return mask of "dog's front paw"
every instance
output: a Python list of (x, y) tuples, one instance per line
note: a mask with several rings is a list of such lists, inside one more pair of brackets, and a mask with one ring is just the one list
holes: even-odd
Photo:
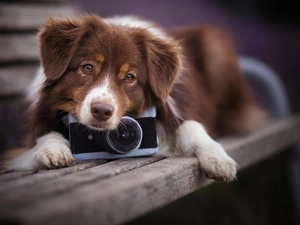
[(216, 179), (214, 180), (228, 182), (233, 180), (236, 176), (237, 170), (237, 165), (235, 161), (227, 155), (225, 151), (221, 145), (213, 140), (207, 133), (202, 125), (196, 121), (188, 120), (183, 123), (177, 128), (176, 133), (176, 146), (178, 150), (182, 152), (183, 155), (196, 155), (200, 162), (200, 166), (202, 170), (208, 178)]
[(40, 168), (46, 168), (51, 169), (63, 167), (68, 166), (70, 166), (75, 160), (70, 152), (70, 150), (68, 146), (59, 144), (60, 143), (51, 143), (51, 144), (43, 146), (36, 151), (33, 156)]
[(33, 153), (33, 157), (36, 162), (39, 166), (41, 168), (47, 168), (49, 169), (58, 168), (71, 165), (75, 160), (72, 155), (69, 146), (69, 142), (65, 139), (59, 134), (55, 132), (52, 132), (42, 137), (37, 140), (37, 144), (35, 147), (35, 152)]
[(68, 166), (75, 162), (75, 160), (72, 155), (69, 146), (69, 142), (60, 134), (56, 132), (51, 132), (39, 138), (38, 137), (35, 147), (29, 150), (25, 153), (19, 157), (11, 161), (8, 165), (8, 169), (13, 170), (23, 170), (36, 171), (40, 169), (46, 168), (50, 169)]
[(217, 181), (229, 182), (235, 179), (236, 178), (237, 168), (237, 164), (232, 158), (227, 155), (223, 148), (220, 144), (216, 142), (211, 142), (205, 149), (201, 149), (201, 151), (196, 151), (196, 155), (197, 155), (200, 161), (200, 166), (202, 170), (205, 174), (207, 178), (213, 179)]

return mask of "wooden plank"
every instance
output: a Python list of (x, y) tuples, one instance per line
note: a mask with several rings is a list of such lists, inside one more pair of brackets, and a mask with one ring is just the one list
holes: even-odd
[[(42, 202), (40, 201), (35, 204), (36, 208), (30, 203), (25, 206), (15, 205), (13, 212), (6, 210), (2, 211), (3, 214), (11, 218), (17, 218), (13, 215), (17, 212), (18, 216), (18, 220), (31, 224), (80, 224), (84, 221), (89, 224), (115, 224), (142, 214), (150, 210), (155, 206), (165, 204), (192, 191), (190, 187), (201, 187), (204, 183), (211, 182), (204, 179), (199, 179), (200, 175), (199, 165), (196, 158), (192, 157), (184, 159), (181, 158), (168, 158), (133, 171), (114, 176), (109, 179), (101, 180), (100, 182), (96, 180), (88, 185), (82, 186), (69, 190), (62, 195), (58, 194)], [(8, 209), (8, 203), (6, 202), (5, 206), (1, 205), (2, 209)], [(56, 196), (62, 199), (58, 204)], [(34, 207), (36, 209), (33, 217), (32, 211)], [(176, 185), (173, 185), (174, 181), (176, 181)], [(53, 221), (53, 215), (56, 215)], [(159, 194), (159, 198), (155, 197)], [(53, 204), (51, 208), (49, 204)], [(66, 213), (68, 214), (65, 218)]]
[(35, 34), (9, 34), (11, 35), (5, 34), (7, 35), (1, 35), (0, 38), (0, 47), (1, 51), (0, 58), (0, 63), (14, 62), (19, 61), (38, 61), (39, 57), (36, 38), (35, 39)]
[[(11, 182), (7, 184), (3, 183), (0, 186), (0, 196), (6, 196), (2, 198), (1, 203), (6, 204), (13, 205), (17, 204), (19, 208), (40, 200), (40, 196), (43, 196), (43, 199), (50, 198), (57, 195), (57, 193), (63, 193), (68, 190), (71, 190), (77, 187), (97, 180), (97, 181), (123, 173), (158, 161), (163, 159), (163, 157), (157, 156), (156, 157), (134, 158), (126, 158), (114, 161), (101, 165), (92, 168), (84, 171), (75, 173), (71, 176), (63, 176), (58, 169), (56, 173), (50, 172), (44, 174), (40, 173), (25, 178), (17, 182)], [(50, 180), (48, 179), (58, 178), (54, 180)], [(48, 188), (50, 187), (56, 187), (54, 188)], [(65, 170), (69, 168), (64, 168)]]
[(9, 173), (5, 173), (0, 176), (0, 185), (2, 182), (6, 182), (11, 181), (17, 179), (19, 179), (32, 174), (32, 172), (28, 172), (30, 171), (26, 172), (17, 172)]
[(73, 18), (79, 14), (77, 9), (75, 8), (73, 4), (36, 4), (16, 3), (12, 4), (6, 3), (0, 3), (0, 30), (35, 30), (39, 28), (44, 22), (46, 18), (50, 15), (54, 17), (66, 18), (64, 17)]
[(4, 67), (0, 67), (0, 96), (8, 95), (19, 94), (25, 91), (25, 90), (35, 76), (36, 72), (37, 72), (38, 66), (37, 64), (31, 64), (27, 65), (11, 66)]
[[(69, 167), (51, 170), (42, 170), (37, 173), (27, 172), (17, 172), (7, 173), (3, 175), (0, 176), (0, 185), (1, 187), (0, 192), (0, 196), (1, 194), (1, 190), (12, 190), (16, 189), (16, 191), (20, 188), (24, 189), (25, 188), (29, 188), (38, 184), (48, 182), (52, 179), (72, 173), (74, 173), (80, 171), (102, 164), (106, 162), (106, 160), (96, 160), (94, 161), (82, 161), (78, 162), (74, 165)], [(19, 179), (18, 182), (14, 180)], [(30, 175), (32, 176), (27, 176)]]
[(231, 155), (238, 163), (240, 168), (245, 168), (257, 162), (265, 159), (279, 152), (284, 150), (294, 144), (298, 141), (300, 143), (300, 116), (294, 116), (284, 119), (275, 121), (265, 127), (259, 131), (251, 135), (241, 138), (231, 138), (220, 140), (222, 144), (230, 156)]
[[(65, 183), (62, 178), (53, 185), (39, 186), (39, 189), (47, 189), (51, 193), (46, 199), (44, 197), (46, 190), (40, 192), (36, 189), (29, 190), (20, 194), (25, 201), (13, 197), (11, 194), (9, 198), (4, 194), (0, 202), (0, 221), (13, 221), (19, 224), (81, 224), (82, 222), (90, 224), (117, 224), (125, 222), (142, 215), (147, 212), (162, 206), (190, 193), (206, 185), (210, 184), (212, 180), (205, 179), (200, 172), (198, 159), (194, 157), (179, 157), (164, 159), (154, 163), (134, 169), (124, 173), (120, 172), (119, 175), (103, 179), (97, 179), (96, 174), (100, 167), (95, 167), (86, 171), (84, 176), (77, 176), (78, 172), (65, 177), (69, 179)], [(233, 143), (228, 140), (223, 140), (224, 145), (231, 156), (237, 160), (241, 168), (278, 152), (283, 149), (299, 142), (300, 138), (300, 117), (292, 117), (287, 119), (274, 122), (268, 125), (258, 132), (250, 136), (235, 138)], [(68, 183), (80, 180), (85, 179), (88, 183), (74, 186)], [(27, 199), (26, 195), (30, 195), (36, 199), (32, 202)], [(91, 175), (87, 174), (89, 170), (95, 170)], [(21, 206), (18, 202), (22, 202)]]

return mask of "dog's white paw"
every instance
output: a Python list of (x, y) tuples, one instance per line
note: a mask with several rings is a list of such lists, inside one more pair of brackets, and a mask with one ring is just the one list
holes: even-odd
[(200, 162), (200, 166), (202, 170), (208, 178), (216, 179), (214, 180), (228, 182), (233, 180), (236, 176), (237, 170), (237, 164), (233, 159), (229, 157), (221, 145), (213, 140), (206, 132), (203, 126), (199, 123), (195, 121), (189, 121), (182, 123), (176, 131), (176, 148), (184, 155), (192, 155), (197, 156)]
[(64, 145), (62, 145), (59, 143), (50, 143), (49, 145), (41, 146), (33, 155), (33, 156), (37, 163), (38, 164), (43, 168), (44, 167), (51, 169), (56, 168), (58, 168), (71, 165), (75, 160), (72, 155), (68, 146)]
[(218, 181), (230, 182), (236, 178), (237, 168), (237, 164), (232, 158), (227, 155), (223, 148), (219, 143), (215, 142), (211, 142), (210, 144), (203, 149), (203, 147), (195, 150), (195, 152), (198, 158), (199, 158), (201, 170), (205, 173), (206, 177)]
[(75, 162), (75, 160), (72, 155), (69, 146), (69, 142), (60, 134), (56, 132), (51, 132), (37, 139), (36, 146), (24, 154), (10, 162), (8, 168), (14, 170), (31, 170), (35, 171), (44, 168), (52, 169), (61, 167), (68, 166)]
[(39, 166), (43, 168), (44, 167), (49, 168), (49, 169), (62, 167), (71, 165), (75, 160), (72, 155), (69, 146), (69, 142), (60, 134), (56, 132), (52, 132), (42, 137), (37, 140), (37, 144), (35, 147), (35, 152), (33, 153), (33, 157), (36, 162)]

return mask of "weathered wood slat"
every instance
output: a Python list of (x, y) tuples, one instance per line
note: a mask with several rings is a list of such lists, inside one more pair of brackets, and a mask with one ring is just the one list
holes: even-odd
[[(204, 179), (200, 179), (200, 174), (199, 165), (196, 158), (169, 158), (127, 173), (107, 179), (98, 181), (96, 180), (91, 184), (68, 190), (64, 195), (58, 195), (61, 200), (57, 205), (57, 198), (50, 198), (35, 204), (37, 210), (34, 217), (30, 212), (33, 210), (32, 204), (21, 208), (14, 208), (14, 212), (18, 212), (18, 216), (21, 216), (22, 220), (34, 224), (66, 224), (66, 222), (72, 224), (80, 224), (84, 221), (89, 224), (112, 224), (127, 220), (150, 210), (154, 207), (165, 204), (194, 190), (195, 186), (200, 187), (209, 181)], [(14, 213), (5, 210), (5, 214), (12, 218)], [(60, 219), (53, 221), (52, 215), (58, 215)], [(72, 204), (72, 210), (69, 209)], [(80, 218), (77, 216), (80, 212)], [(46, 211), (50, 210), (50, 214)], [(63, 216), (67, 213), (67, 217)]]
[[(12, 206), (16, 204), (21, 208), (34, 202), (40, 200), (40, 196), (43, 196), (43, 199), (50, 198), (57, 195), (59, 193), (63, 193), (68, 190), (71, 190), (79, 186), (96, 181), (102, 180), (106, 178), (114, 176), (158, 161), (163, 159), (163, 157), (157, 156), (156, 157), (134, 158), (129, 158), (117, 160), (76, 173), (71, 176), (61, 176), (64, 175), (71, 174), (74, 169), (74, 167), (65, 172), (68, 168), (61, 169), (54, 172), (50, 171), (41, 172), (32, 176), (21, 179), (18, 181), (13, 183), (11, 182), (7, 184), (3, 183), (0, 186), (0, 196), (6, 196), (1, 201), (2, 204), (7, 204)], [(56, 187), (54, 188), (48, 188), (50, 187)]]
[(46, 18), (50, 15), (54, 17), (58, 17), (65, 18), (63, 17), (73, 18), (77, 16), (79, 12), (75, 9), (73, 4), (42, 4), (16, 3), (12, 4), (6, 3), (0, 3), (0, 30), (35, 30), (41, 26), (44, 22)]
[(39, 57), (38, 52), (37, 46), (37, 42), (34, 34), (12, 34), (8, 35), (9, 34), (0, 36), (0, 47), (1, 51), (0, 58), (0, 63), (14, 62), (19, 61), (37, 61)]
[[(0, 176), (0, 194), (6, 194), (1, 191), (5, 190), (9, 190), (9, 192), (14, 189), (18, 190), (19, 188), (23, 190), (39, 184), (39, 183), (43, 183), (51, 181), (51, 179), (57, 178), (61, 176), (64, 176), (68, 174), (73, 173), (80, 171), (102, 164), (106, 162), (106, 160), (97, 160), (93, 161), (83, 161), (79, 162), (74, 165), (69, 167), (51, 170), (42, 170), (37, 173), (27, 172), (14, 172), (5, 174)], [(18, 181), (14, 180), (18, 179)]]
[(230, 156), (231, 155), (238, 163), (240, 168), (244, 168), (257, 162), (267, 158), (279, 152), (284, 150), (294, 144), (297, 140), (300, 144), (300, 118), (296, 116), (285, 119), (272, 122), (259, 131), (251, 135), (241, 138), (229, 138), (231, 139), (220, 141)]
[[(9, 220), (23, 224), (80, 224), (84, 223), (91, 224), (117, 224), (125, 222), (175, 200), (196, 190), (212, 182), (211, 180), (205, 179), (200, 172), (197, 157), (178, 157), (165, 159), (125, 172), (120, 171), (117, 175), (98, 179), (97, 173), (105, 173), (99, 166), (77, 173), (66, 176), (67, 180), (60, 178), (53, 181), (53, 185), (39, 185), (20, 194), (25, 200), (15, 198), (7, 191), (8, 195), (3, 195), (0, 201), (0, 221), (4, 222)], [(292, 117), (279, 121), (275, 121), (253, 135), (222, 141), (226, 149), (232, 157), (236, 159), (241, 169), (299, 142), (300, 138), (300, 117)], [(31, 203), (27, 195), (32, 196), (35, 200)], [(87, 183), (80, 183), (83, 179)], [(46, 189), (41, 192), (37, 189)]]
[(30, 83), (34, 77), (37, 71), (38, 67), (38, 65), (34, 65), (29, 64), (29, 65), (10, 66), (4, 67), (0, 67), (0, 96), (3, 95), (7, 95), (18, 94), (24, 92), (24, 91)]
[(19, 179), (32, 174), (32, 172), (28, 171), (26, 172), (20, 172), (6, 173), (0, 176), (0, 183), (7, 182), (17, 179)]

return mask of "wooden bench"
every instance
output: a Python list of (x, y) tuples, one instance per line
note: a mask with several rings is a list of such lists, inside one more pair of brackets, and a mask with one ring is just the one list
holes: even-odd
[(36, 37), (35, 37), (38, 29), (50, 15), (54, 17), (65, 17), (74, 18), (79, 14), (77, 9), (74, 7), (73, 0), (36, 0), (15, 0), (13, 1), (6, 1), (0, 2), (0, 47), (1, 51), (0, 58), (0, 96), (4, 96), (15, 95), (23, 92), (30, 83), (34, 76), (38, 67), (38, 57), (39, 59)]
[[(192, 157), (165, 158), (157, 156), (152, 157), (120, 159), (112, 161), (100, 160), (80, 162), (71, 167), (47, 171), (43, 170), (33, 174), (16, 172), (3, 174), (0, 177), (0, 224), (62, 224), (120, 224), (131, 220), (178, 199), (212, 183), (213, 181), (205, 178), (199, 168), (198, 158)], [(275, 120), (259, 131), (249, 136), (228, 138), (220, 140), (229, 155), (237, 161), (241, 170), (297, 144), (300, 140), (300, 116), (292, 116), (287, 118)]]
[[(201, 175), (197, 158), (193, 157), (167, 158), (154, 156), (152, 157), (123, 159), (111, 161), (101, 160), (79, 162), (71, 167), (39, 172), (38, 173), (20, 172), (5, 173), (0, 175), (0, 224), (34, 224), (38, 225), (55, 224), (120, 224), (131, 220), (174, 201), (214, 182)], [(12, 2), (6, 1), (0, 4), (0, 46), (1, 50), (0, 61), (0, 95), (2, 99), (20, 94), (25, 90), (33, 77), (38, 66), (38, 54), (34, 35), (46, 17), (46, 13), (56, 17), (74, 17), (79, 13), (73, 7), (72, 0), (55, 0), (47, 1), (17, 0)], [(244, 137), (222, 139), (222, 143), (228, 152), (238, 163), (241, 170), (286, 149), (300, 141), (300, 116), (293, 116), (285, 119), (274, 121), (255, 134)], [(10, 120), (7, 125), (0, 124), (7, 130)], [(281, 109), (287, 109), (281, 104), (274, 104), (279, 105)], [(250, 65), (250, 70), (257, 67)], [(278, 101), (279, 97), (272, 97)]]
[(24, 110), (22, 107), (22, 96), (34, 77), (39, 66), (38, 60), (39, 58), (36, 36), (37, 31), (49, 16), (74, 18), (80, 13), (74, 4), (73, 0), (5, 0), (0, 2), (0, 91), (0, 153), (11, 147), (19, 145), (19, 141), (25, 132), (22, 128), (27, 121), (22, 115)]

